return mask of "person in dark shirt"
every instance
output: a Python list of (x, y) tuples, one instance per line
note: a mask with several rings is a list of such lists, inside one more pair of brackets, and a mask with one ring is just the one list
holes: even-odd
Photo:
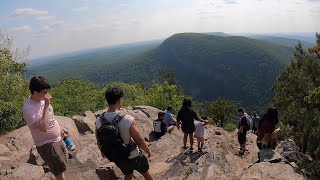
[(190, 149), (192, 152), (193, 148), (193, 134), (195, 130), (195, 126), (194, 121), (195, 119), (200, 121), (203, 122), (205, 121), (201, 119), (200, 119), (195, 112), (192, 107), (192, 101), (189, 99), (184, 99), (183, 104), (179, 112), (178, 113), (177, 118), (178, 124), (177, 128), (179, 129), (181, 123), (181, 128), (184, 134), (183, 142), (184, 144), (183, 148), (187, 150), (187, 146), (186, 145), (188, 136), (189, 136), (190, 144)]
[(255, 111), (252, 113), (252, 124), (253, 122), (252, 132), (255, 134), (257, 134), (258, 125), (260, 120), (260, 118)]
[(263, 148), (275, 148), (274, 143), (273, 144), (275, 137), (276, 139), (276, 134), (282, 129), (276, 129), (276, 125), (278, 124), (278, 112), (276, 108), (274, 107), (270, 107), (272, 108), (268, 108), (267, 113), (263, 115), (263, 116), (260, 121), (258, 126), (258, 130), (257, 145), (260, 150)]
[(243, 155), (246, 150), (246, 136), (248, 129), (248, 121), (243, 108), (239, 108), (237, 112), (238, 112), (238, 117), (239, 115), (240, 119), (238, 126), (238, 134), (237, 132), (238, 137), (238, 141), (240, 145), (240, 149), (239, 153)]

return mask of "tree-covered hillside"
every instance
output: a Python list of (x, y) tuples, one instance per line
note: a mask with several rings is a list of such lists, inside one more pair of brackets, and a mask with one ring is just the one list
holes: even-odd
[(281, 72), (289, 61), (292, 52), (291, 48), (281, 46), (257, 40), (241, 37), (230, 36), (226, 37), (194, 33), (175, 34), (162, 43), (159, 48), (156, 55), (156, 61), (160, 63), (164, 67), (176, 69), (177, 79), (187, 93), (191, 95), (196, 99), (211, 101), (219, 97), (232, 100), (241, 104), (247, 107), (252, 107), (259, 104), (263, 106), (269, 101), (272, 96), (271, 86), (275, 81), (276, 76)]
[(250, 108), (258, 106), (263, 106), (271, 99), (272, 95), (271, 87), (275, 80), (275, 78), (284, 68), (288, 62), (292, 52), (292, 48), (281, 46), (263, 41), (243, 37), (229, 36), (218, 36), (196, 33), (184, 33), (174, 35), (165, 40), (161, 45), (155, 43), (147, 45), (132, 46), (112, 51), (100, 49), (99, 51), (92, 51), (85, 54), (64, 58), (44, 64), (37, 63), (29, 68), (28, 72), (28, 76), (41, 74), (46, 76), (52, 81), (60, 80), (66, 77), (75, 77), (84, 79), (101, 84), (106, 84), (113, 81), (118, 81), (128, 83), (144, 83), (150, 85), (152, 81), (162, 81), (167, 69), (171, 73), (177, 73), (171, 78), (176, 78), (177, 82), (188, 95), (192, 95), (195, 99), (200, 100), (212, 101), (219, 97), (228, 99)]
[(27, 77), (41, 74), (47, 76), (49, 80), (53, 82), (61, 80), (67, 77), (74, 77), (84, 79), (103, 84), (114, 81), (118, 81), (135, 83), (142, 82), (150, 82), (156, 77), (151, 74), (147, 74), (149, 70), (156, 68), (156, 67), (152, 62), (154, 50), (160, 43), (159, 41), (152, 41), (154, 42), (133, 44), (126, 46), (122, 46), (111, 48), (103, 48), (62, 56), (57, 56), (57, 58), (46, 58), (44, 63), (40, 60), (32, 61), (27, 73)]

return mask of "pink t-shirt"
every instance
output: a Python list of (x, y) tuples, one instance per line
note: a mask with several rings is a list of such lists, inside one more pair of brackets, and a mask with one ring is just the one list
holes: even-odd
[(48, 143), (57, 142), (61, 140), (61, 129), (59, 124), (54, 115), (52, 106), (50, 104), (49, 109), (49, 127), (47, 131), (45, 132), (42, 131), (35, 126), (36, 123), (39, 123), (39, 120), (42, 119), (45, 102), (44, 100), (39, 102), (33, 100), (29, 98), (28, 98), (23, 107), (23, 116), (31, 132), (34, 142), (36, 146), (41, 146)]

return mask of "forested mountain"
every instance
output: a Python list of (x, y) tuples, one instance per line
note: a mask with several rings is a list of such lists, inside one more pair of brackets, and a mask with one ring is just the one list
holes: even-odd
[(306, 41), (291, 38), (281, 37), (274, 36), (258, 35), (253, 35), (251, 36), (246, 36), (250, 38), (251, 38), (265, 41), (276, 44), (289, 47), (291, 48), (295, 45), (300, 41), (304, 46), (305, 47), (309, 48), (314, 46), (316, 44)]
[(168, 68), (176, 69), (177, 79), (187, 93), (200, 100), (213, 100), (219, 97), (233, 100), (247, 106), (250, 106), (259, 104), (263, 105), (272, 97), (271, 87), (274, 82), (276, 77), (283, 69), (288, 62), (292, 50), (290, 48), (248, 38), (231, 36), (224, 37), (220, 36), (212, 36), (204, 34), (190, 33), (173, 35), (162, 43), (159, 48), (156, 55), (156, 61)]
[(146, 73), (150, 70), (157, 67), (152, 64), (150, 64), (153, 58), (154, 50), (161, 42), (159, 41), (152, 41), (145, 43), (134, 43), (134, 44), (118, 46), (110, 48), (102, 48), (71, 54), (57, 56), (57, 58), (46, 58), (44, 63), (40, 60), (32, 61), (27, 73), (27, 77), (41, 74), (47, 77), (52, 82), (60, 80), (66, 77), (76, 77), (89, 80), (93, 82), (101, 83), (105, 83), (113, 81), (132, 82), (130, 83), (150, 81), (156, 77), (149, 74), (146, 77)]
[(52, 81), (60, 80), (68, 76), (78, 77), (103, 84), (114, 81), (120, 81), (128, 83), (149, 83), (153, 81), (160, 81), (163, 74), (168, 70), (176, 75), (177, 82), (187, 94), (192, 95), (195, 99), (203, 101), (211, 101), (219, 97), (229, 99), (251, 108), (257, 105), (265, 105), (272, 95), (271, 87), (274, 82), (276, 77), (283, 69), (288, 62), (292, 52), (292, 48), (258, 40), (237, 36), (219, 36), (197, 33), (183, 33), (173, 35), (160, 44), (155, 42), (147, 45), (146, 44), (121, 48), (114, 50), (105, 50), (101, 49), (87, 53), (64, 58), (44, 64), (37, 64), (29, 66), (28, 76), (41, 74), (47, 77)]

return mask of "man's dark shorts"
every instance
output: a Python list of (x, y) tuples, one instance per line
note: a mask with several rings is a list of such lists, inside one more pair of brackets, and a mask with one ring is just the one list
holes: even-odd
[(50, 170), (55, 176), (60, 174), (66, 171), (67, 161), (67, 151), (65, 147), (64, 143), (61, 139), (60, 141), (52, 143), (50, 143), (37, 147), (36, 146), (38, 153), (39, 153), (41, 158), (45, 161), (45, 163), (49, 166)]
[(124, 175), (131, 175), (135, 169), (137, 171), (140, 173), (146, 173), (149, 169), (149, 164), (147, 159), (143, 154), (139, 154), (136, 158), (123, 160), (120, 160), (116, 162), (115, 163), (120, 170), (121, 170)]
[(245, 144), (246, 142), (246, 132), (242, 133), (238, 135), (238, 140), (239, 144)]

